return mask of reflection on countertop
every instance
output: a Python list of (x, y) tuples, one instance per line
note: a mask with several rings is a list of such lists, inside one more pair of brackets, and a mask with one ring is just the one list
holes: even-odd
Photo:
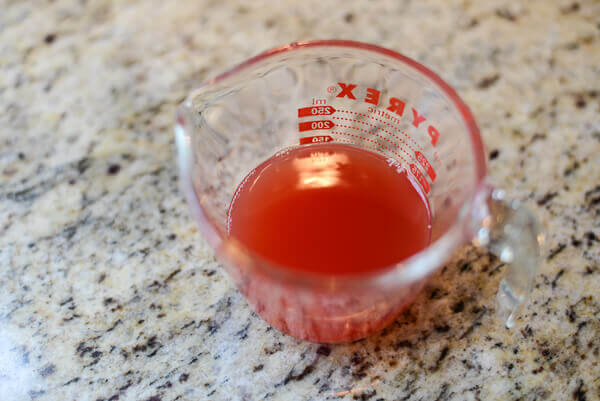
[[(555, 2), (537, 0), (502, 9), (497, 1), (381, 1), (357, 4), (345, 2), (246, 2), (182, 1), (84, 2), (60, 0), (42, 3), (12, 2), (0, 12), (0, 358), (0, 400), (219, 400), (300, 399), (304, 400), (591, 399), (600, 399), (600, 223), (600, 105), (600, 10), (597, 1)], [(438, 272), (414, 305), (381, 333), (352, 344), (326, 346), (299, 341), (275, 331), (255, 315), (229, 281), (195, 227), (178, 188), (172, 134), (175, 105), (200, 81), (262, 50), (282, 43), (311, 38), (345, 38), (375, 43), (395, 49), (426, 64), (454, 85), (478, 119), (489, 154), (490, 181), (531, 206), (546, 228), (548, 244), (529, 307), (510, 331), (494, 317), (494, 294), (504, 266), (484, 251), (466, 247)]]

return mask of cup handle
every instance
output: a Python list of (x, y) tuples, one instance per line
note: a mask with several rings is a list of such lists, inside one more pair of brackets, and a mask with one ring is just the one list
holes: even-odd
[(540, 248), (543, 243), (543, 236), (540, 231), (539, 223), (533, 214), (516, 200), (506, 200), (504, 190), (485, 187), (476, 201), (475, 214), (473, 221), (474, 245), (484, 246), (494, 253), (500, 260), (508, 265), (506, 273), (500, 283), (496, 299), (498, 315), (508, 328), (513, 327), (516, 319), (527, 302), (540, 261)]

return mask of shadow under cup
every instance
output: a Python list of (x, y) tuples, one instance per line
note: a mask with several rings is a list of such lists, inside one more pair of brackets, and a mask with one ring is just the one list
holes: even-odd
[[(301, 339), (329, 343), (349, 341), (364, 337), (386, 326), (413, 300), (430, 274), (444, 263), (456, 248), (472, 237), (472, 211), (478, 194), (486, 191), (484, 153), (477, 127), (469, 111), (453, 90), (436, 75), (421, 65), (397, 53), (371, 45), (342, 41), (320, 41), (293, 44), (268, 51), (211, 80), (192, 93), (178, 110), (176, 132), (182, 184), (193, 214), (207, 239), (239, 289), (262, 318), (278, 329)], [(227, 210), (237, 186), (252, 169), (282, 149), (325, 141), (345, 143), (373, 151), (395, 160), (427, 194), (432, 214), (432, 241), (428, 247), (408, 259), (369, 274), (348, 277), (320, 276), (295, 272), (283, 266), (275, 266), (227, 235)], [(330, 121), (331, 125), (324, 128), (322, 121)]]

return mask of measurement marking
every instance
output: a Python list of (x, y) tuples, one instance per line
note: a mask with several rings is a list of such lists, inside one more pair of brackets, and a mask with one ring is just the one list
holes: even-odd
[(421, 152), (417, 151), (415, 151), (415, 156), (418, 162), (421, 166), (427, 173), (433, 182), (435, 181), (437, 175), (436, 175), (435, 171), (432, 166), (426, 158)]
[[(361, 123), (383, 131), (389, 134), (390, 136), (395, 138), (402, 143), (406, 144), (410, 149), (414, 151), (406, 141), (404, 141), (397, 137), (393, 134), (385, 129), (377, 126), (368, 122), (362, 121), (360, 120), (350, 119), (342, 117), (333, 117), (331, 118), (345, 120), (347, 121)], [(410, 157), (412, 157), (412, 155), (408, 152), (404, 150), (401, 146), (394, 142), (390, 141), (385, 138), (381, 138), (391, 143), (392, 143), (397, 147), (399, 148)], [(378, 134), (372, 133), (376, 136)], [(361, 128), (357, 128), (355, 129), (359, 129)]]
[[(340, 131), (332, 131), (331, 134), (345, 135), (356, 138), (362, 139), (380, 146), (396, 155), (403, 161), (408, 165), (409, 164), (404, 157), (399, 154), (389, 147), (376, 141), (360, 135), (357, 135), (346, 132)], [(344, 126), (340, 125), (338, 126), (342, 127)]]
[(418, 168), (415, 164), (410, 164), (410, 170), (414, 176), (423, 188), (427, 195), (430, 191), (430, 186), (427, 180), (423, 174)]
[[(392, 132), (388, 131), (384, 128), (375, 125), (365, 121), (356, 119), (349, 119), (342, 117), (332, 117), (360, 123), (367, 125), (369, 125), (373, 127), (381, 130), (387, 133), (391, 136), (395, 138), (400, 142), (404, 144), (410, 148), (414, 153), (415, 151), (407, 141), (403, 139), (398, 137), (394, 134)], [(375, 118), (372, 118), (379, 121), (383, 123), (385, 123), (385, 122)], [(359, 115), (364, 115), (359, 113), (355, 113)]]
[[(378, 121), (387, 125), (395, 130), (399, 133), (403, 135), (413, 143), (419, 150), (423, 151), (423, 150), (420, 144), (416, 142), (413, 138), (404, 131), (402, 131), (392, 124), (388, 122), (375, 117), (368, 114), (351, 111), (349, 110), (337, 109), (336, 111), (353, 114)], [(411, 150), (413, 150), (414, 151), (415, 150), (411, 148)], [(405, 141), (403, 140), (403, 142), (407, 142)], [(409, 147), (411, 146), (407, 144)]]
[(335, 126), (333, 122), (329, 120), (317, 120), (319, 121), (314, 121), (300, 122), (298, 126), (299, 128), (299, 132), (309, 131), (314, 130), (326, 130), (331, 129)]
[(300, 145), (315, 143), (320, 143), (329, 142), (333, 140), (332, 136), (326, 135), (322, 135), (318, 136), (312, 136), (300, 138)]
[[(362, 129), (362, 128), (347, 125), (339, 124), (335, 124), (340, 127), (354, 129), (370, 134), (377, 136), (377, 137), (382, 139), (393, 145), (399, 149), (406, 154), (410, 158), (414, 157), (398, 144), (395, 142), (391, 141), (383, 136), (378, 135), (377, 133)], [(334, 117), (332, 118), (345, 119), (338, 117)], [(344, 120), (353, 121), (355, 120), (346, 119)], [(372, 124), (366, 123), (367, 125), (371, 125)], [(389, 133), (389, 132), (384, 130), (384, 131)], [(376, 126), (373, 127), (377, 128)]]
[(298, 108), (298, 118), (310, 116), (329, 115), (333, 114), (337, 110), (330, 106), (314, 106), (310, 107)]

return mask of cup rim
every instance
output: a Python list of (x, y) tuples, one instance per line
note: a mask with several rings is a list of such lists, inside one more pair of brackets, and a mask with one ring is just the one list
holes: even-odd
[[(438, 248), (438, 252), (446, 254), (465, 241), (465, 223), (469, 218), (469, 213), (461, 213), (451, 227), (434, 242), (408, 258), (386, 267), (379, 268), (371, 272), (352, 275), (328, 276), (304, 272), (286, 268), (276, 268), (275, 264), (266, 260), (234, 239), (226, 238), (223, 231), (206, 212), (200, 203), (192, 181), (188, 170), (186, 174), (182, 174), (184, 190), (185, 194), (195, 216), (200, 222), (208, 225), (207, 239), (216, 252), (243, 254), (260, 263), (251, 263), (253, 270), (261, 270), (272, 278), (288, 279), (293, 278), (295, 284), (309, 283), (311, 285), (320, 284), (330, 289), (356, 284), (363, 286), (371, 280), (390, 285), (390, 276), (396, 276), (393, 281), (416, 281), (428, 275), (438, 267), (430, 260), (433, 249)], [(465, 209), (471, 210), (473, 201), (477, 194), (487, 190), (485, 152), (479, 129), (470, 110), (454, 89), (437, 74), (422, 64), (400, 53), (380, 46), (356, 41), (331, 39), (294, 42), (267, 50), (240, 63), (200, 85), (187, 96), (184, 105), (207, 87), (211, 87), (265, 60), (281, 54), (316, 47), (343, 47), (369, 51), (392, 58), (416, 70), (430, 80), (447, 96), (459, 113), (469, 133), (475, 165), (475, 189), (471, 198), (471, 206)], [(180, 159), (180, 170), (186, 170), (184, 164)], [(429, 262), (428, 268), (423, 268), (423, 262)], [(221, 243), (226, 245), (224, 250)]]

